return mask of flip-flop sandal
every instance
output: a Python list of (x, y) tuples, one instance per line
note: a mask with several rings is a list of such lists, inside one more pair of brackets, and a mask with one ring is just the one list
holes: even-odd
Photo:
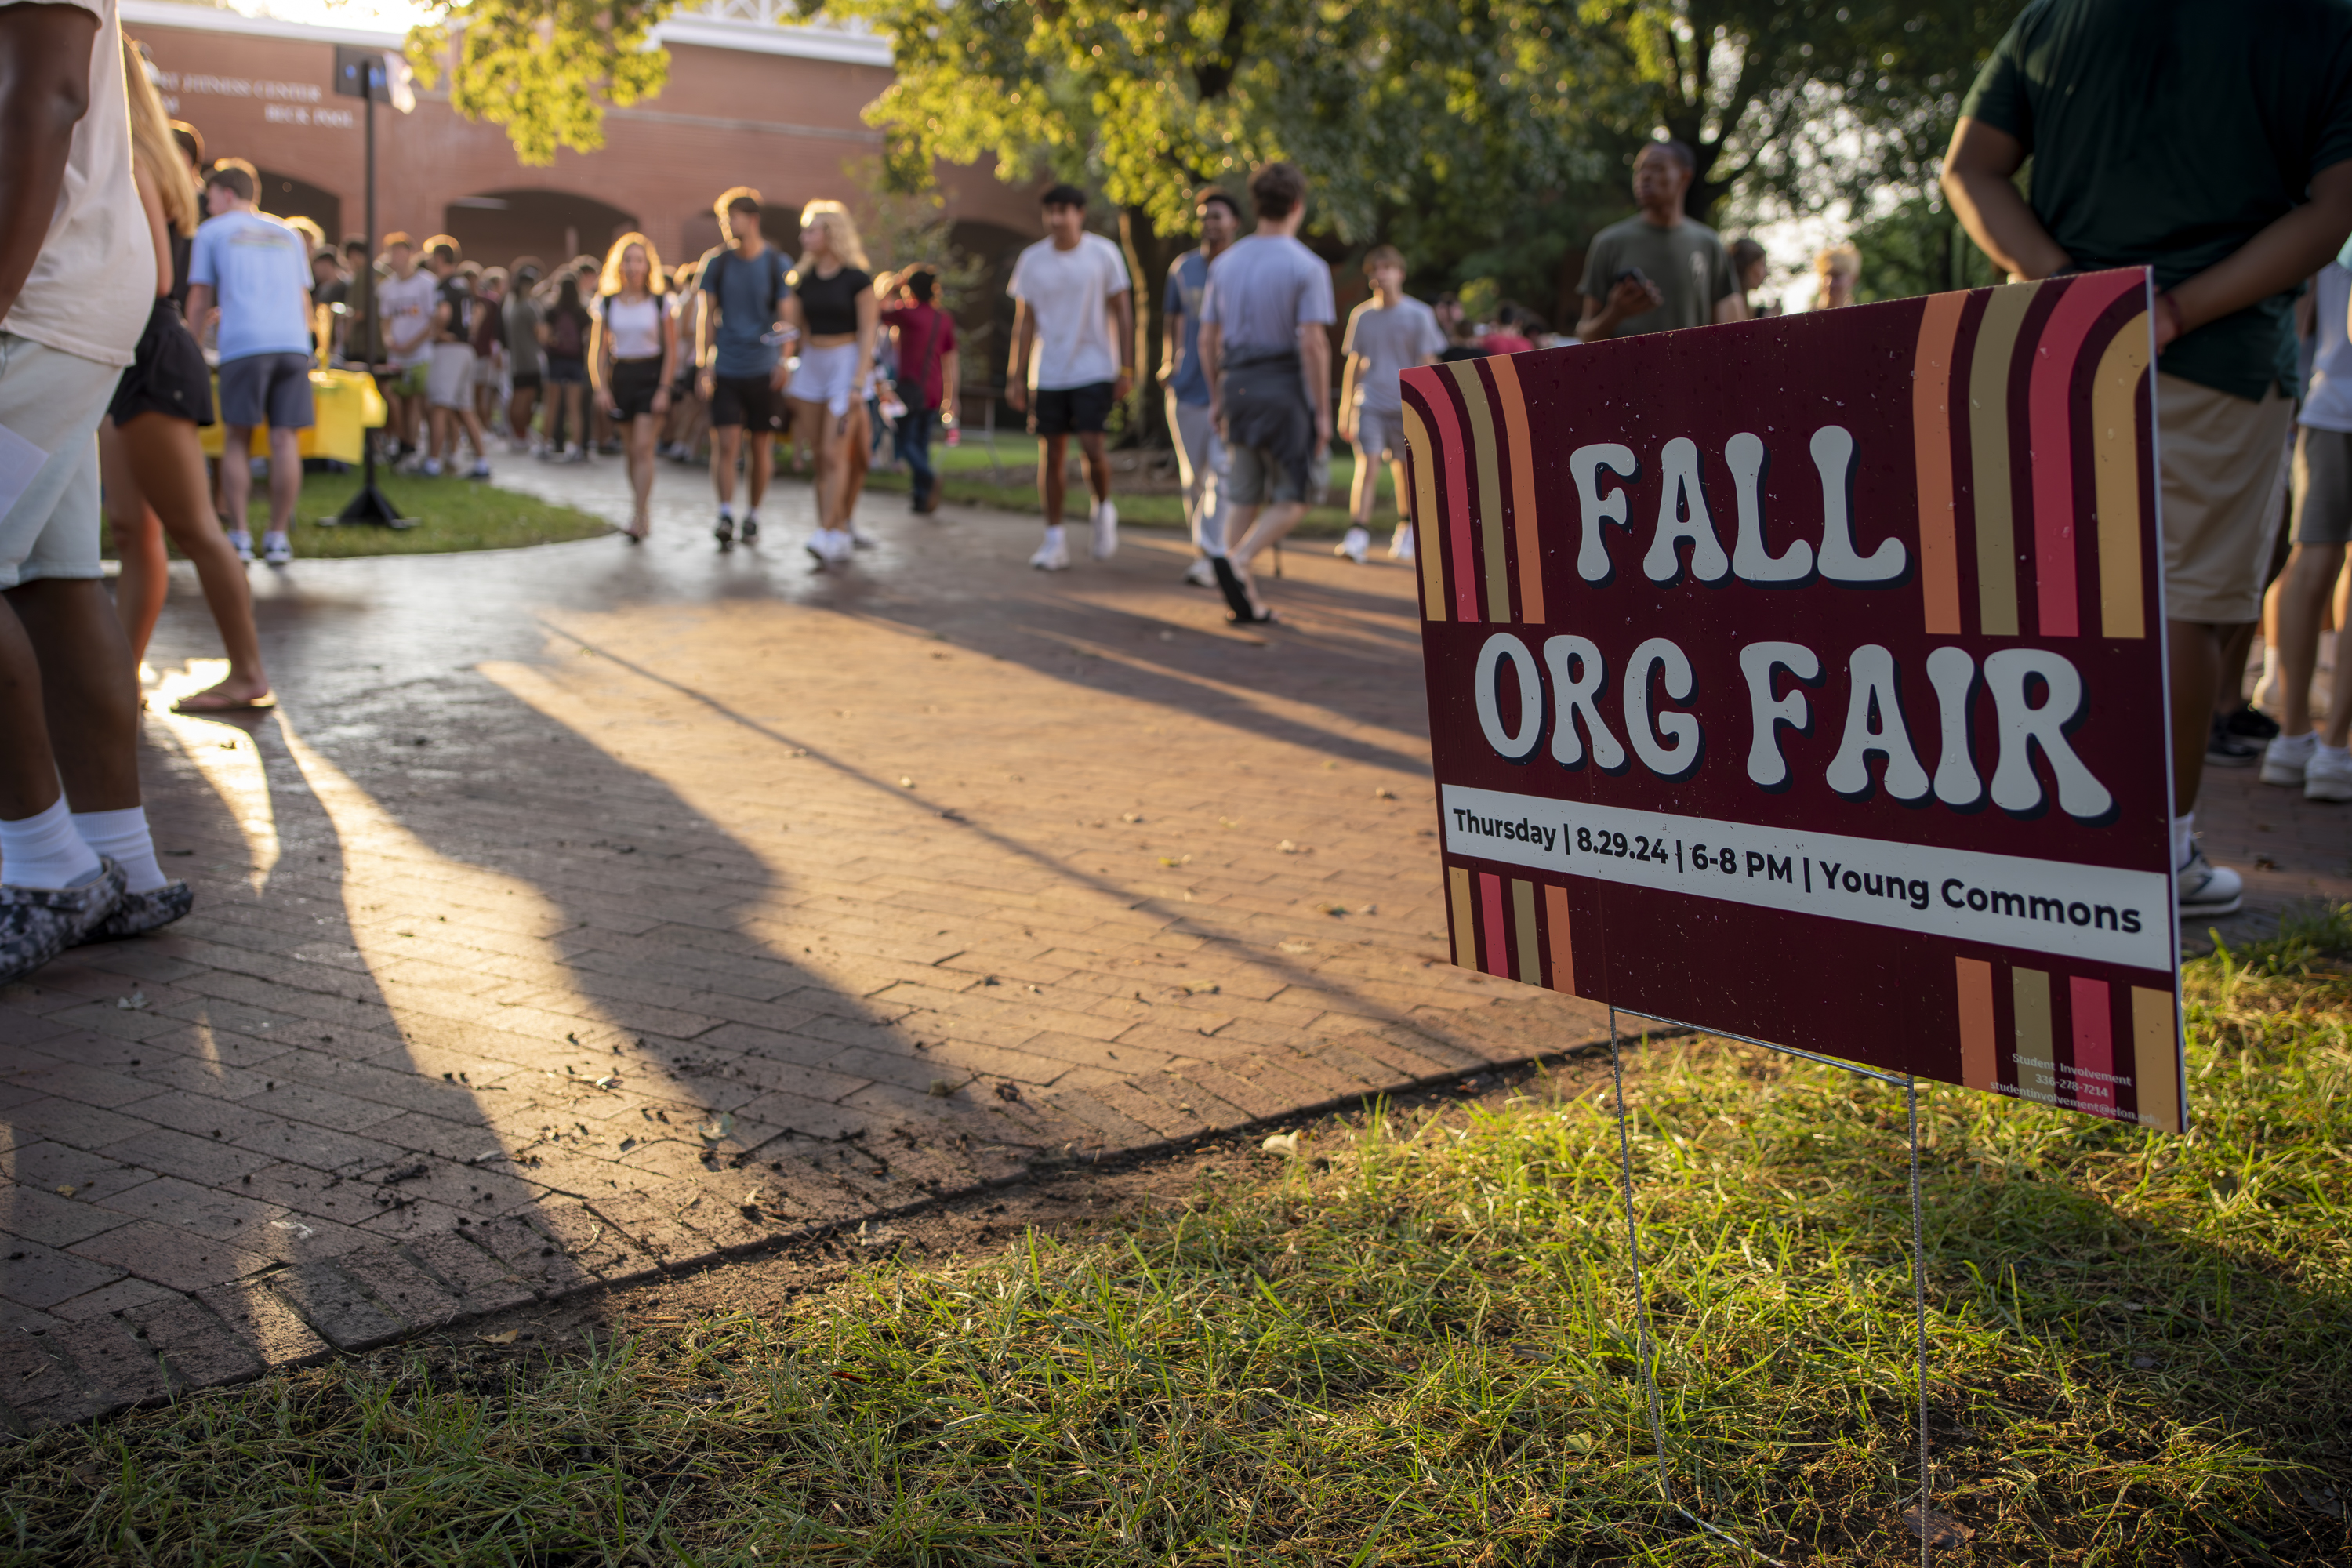
[(274, 693), (252, 700), (241, 701), (227, 700), (198, 706), (190, 705), (204, 693), (197, 693), (174, 703), (171, 710), (174, 713), (194, 716), (209, 716), (273, 710), (278, 704)]
[(1231, 619), (1238, 623), (1254, 622), (1255, 615), (1245, 588), (1229, 560), (1223, 556), (1210, 557), (1218, 586), (1228, 605)]

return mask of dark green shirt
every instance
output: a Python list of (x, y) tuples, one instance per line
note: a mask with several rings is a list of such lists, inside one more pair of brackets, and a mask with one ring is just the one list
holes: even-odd
[[(2083, 269), (2152, 264), (2159, 288), (2168, 288), (2221, 260), (2305, 198), (2315, 173), (2352, 157), (2352, 0), (2033, 0), (1998, 46), (1961, 107), (1961, 112), (2016, 137), (2032, 154), (2031, 205), (2045, 228)], [(2161, 356), (2162, 371), (2252, 400), (2295, 381), (2291, 294), (2285, 292), (2180, 337)]]

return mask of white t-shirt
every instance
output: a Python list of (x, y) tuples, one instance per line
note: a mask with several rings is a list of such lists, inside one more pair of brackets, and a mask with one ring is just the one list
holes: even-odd
[(129, 366), (153, 307), (156, 279), (154, 245), (134, 182), (121, 44), (115, 0), (66, 0), (100, 18), (89, 58), (89, 109), (74, 129), (62, 186), (39, 256), (0, 330), (108, 365)]
[(1111, 300), (1132, 288), (1124, 258), (1118, 246), (1100, 236), (1087, 232), (1072, 250), (1059, 250), (1049, 237), (1024, 249), (1017, 260), (1007, 291), (1026, 304), (1036, 323), (1037, 338), (1028, 365), (1028, 384), (1034, 390), (1062, 390), (1115, 381), (1121, 363), (1108, 310)]
[(433, 351), (431, 322), (438, 300), (438, 280), (421, 266), (405, 281), (394, 274), (378, 280), (375, 290), (377, 307), (383, 323), (383, 339), (389, 363), (399, 369), (430, 362)]
[[(2299, 422), (2304, 426), (2334, 432), (2352, 432), (2352, 338), (2347, 338), (2347, 300), (2352, 300), (2352, 275), (2341, 258), (2324, 266), (2317, 274), (2315, 293), (2316, 343), (2313, 370)], [(2352, 245), (2347, 245), (2347, 254), (2352, 254)]]

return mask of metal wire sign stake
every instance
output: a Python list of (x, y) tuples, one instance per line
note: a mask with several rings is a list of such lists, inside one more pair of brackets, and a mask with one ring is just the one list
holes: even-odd
[(1684, 1507), (1665, 1453), (1614, 1014), (1664, 1018), (1904, 1089), (1910, 1116), (1913, 1270), (1921, 1405), (1919, 1490), (1908, 1522), (1934, 1553), (1917, 1102), (1921, 1079), (2177, 1133), (2185, 1128), (2149, 271), (2141, 268), (1405, 369), (1400, 376), (1440, 843), (1454, 963), (1609, 1006), (1644, 1385), (1666, 1500), (1717, 1537), (1737, 1539)]
[[(1906, 1089), (1908, 1118), (1909, 1149), (1908, 1184), (1912, 1229), (1911, 1268), (1916, 1332), (1916, 1359), (1918, 1470), (1916, 1523), (1923, 1568), (1930, 1563), (1935, 1531), (1929, 1507), (1931, 1479), (1927, 1406), (1929, 1370), (1924, 1279), (1924, 1226), (1922, 1215), (1917, 1079), (1911, 1075), (1892, 1075), (1800, 1049), (1709, 1030), (1701, 1032), (1796, 1057)], [(1648, 1312), (1633, 1194), (1633, 1181), (1617, 1008), (1609, 1008), (1612, 1068), (1621, 1164), (1621, 1184), (1634, 1295), (1639, 1355), (1662, 1496), (1685, 1520), (1778, 1568), (1785, 1566), (1678, 1501), (1667, 1463), (1665, 1433), (1654, 1374), (1655, 1345)], [(1685, 1028), (1696, 1027), (1673, 1020), (1656, 1020)]]

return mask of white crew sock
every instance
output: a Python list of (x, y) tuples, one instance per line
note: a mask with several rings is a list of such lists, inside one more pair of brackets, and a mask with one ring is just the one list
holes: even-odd
[(2282, 697), (2279, 651), (2274, 644), (2265, 643), (2263, 655), (2262, 672), (2255, 689), (2256, 705), (2261, 708), (2268, 703), (2280, 700)]
[(734, 510), (732, 503), (729, 501), (722, 501), (719, 505), (719, 510), (721, 519), (731, 521), (734, 516)]
[(1045, 531), (1045, 542), (1050, 545), (1061, 544), (1064, 539), (1064, 529), (1062, 525), (1048, 525)]
[(2193, 832), (2194, 816), (2193, 812), (2172, 818), (2172, 851), (2176, 868), (2186, 866), (2193, 852)]
[(97, 855), (79, 834), (66, 801), (61, 796), (50, 808), (29, 818), (0, 822), (0, 881), (14, 887), (47, 890), (70, 889), (85, 883), (100, 869)]
[(159, 867), (143, 806), (104, 812), (74, 814), (70, 821), (85, 844), (97, 853), (112, 858), (124, 868), (128, 890), (136, 894), (152, 891), (166, 886), (167, 880)]

